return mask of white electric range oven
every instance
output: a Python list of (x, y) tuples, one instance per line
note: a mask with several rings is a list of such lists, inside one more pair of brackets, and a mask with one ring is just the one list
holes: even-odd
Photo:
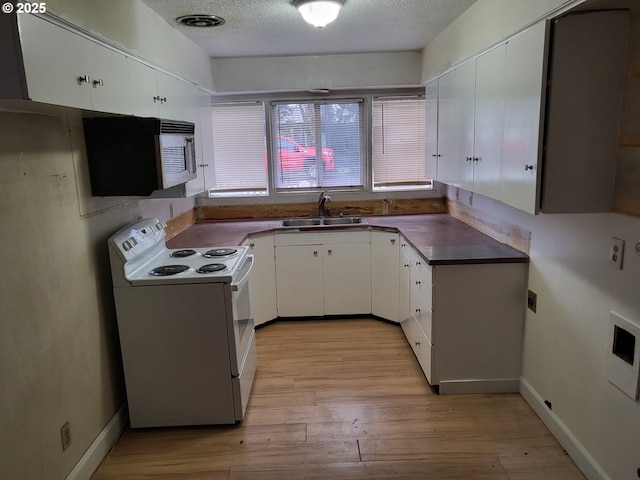
[(186, 249), (168, 249), (165, 245), (165, 223), (152, 218), (139, 221), (122, 229), (111, 237), (108, 242), (116, 310), (131, 427), (221, 424), (230, 424), (243, 420), (256, 368), (254, 326), (249, 299), (250, 277), (254, 257), (248, 254), (248, 247), (228, 246)]

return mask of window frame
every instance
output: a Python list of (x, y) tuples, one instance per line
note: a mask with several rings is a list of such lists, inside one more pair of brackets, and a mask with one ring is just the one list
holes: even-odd
[[(435, 171), (431, 187), (420, 187), (380, 189), (373, 189), (373, 157), (372, 111), (374, 98), (398, 96), (408, 97), (425, 95), (425, 86), (403, 88), (360, 90), (337, 90), (328, 94), (316, 94), (305, 92), (268, 92), (253, 94), (212, 95), (212, 104), (254, 101), (264, 102), (266, 148), (268, 152), (267, 161), (269, 172), (267, 176), (267, 194), (252, 198), (261, 198), (265, 201), (288, 202), (297, 197), (302, 201), (328, 189), (335, 193), (340, 192), (349, 193), (361, 192), (372, 198), (382, 198), (390, 195), (402, 197), (408, 195), (413, 198), (417, 192), (430, 192), (435, 190)], [(287, 190), (277, 189), (273, 171), (275, 160), (273, 150), (273, 119), (272, 104), (277, 103), (301, 103), (310, 102), (330, 104), (350, 101), (363, 101), (361, 128), (361, 173), (363, 185), (358, 187), (313, 187)], [(210, 196), (205, 188), (205, 194), (208, 198), (245, 199), (251, 194), (238, 192), (220, 193)]]

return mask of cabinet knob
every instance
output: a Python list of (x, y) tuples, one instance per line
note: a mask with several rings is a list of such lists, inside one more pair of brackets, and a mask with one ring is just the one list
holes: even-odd
[(416, 313), (420, 313), (421, 311), (421, 309), (420, 308), (416, 308), (415, 311)]
[(421, 285), (421, 281), (416, 281), (415, 284), (417, 285)]
[(160, 101), (160, 97), (158, 96), (154, 96), (153, 99), (155, 104), (158, 101)]
[(534, 166), (532, 165), (525, 165), (525, 171), (532, 170), (534, 169)]
[(468, 162), (470, 162), (474, 159), (471, 157), (466, 157), (466, 161)]
[(255, 243), (251, 243), (250, 242), (249, 247), (253, 249), (255, 247)]
[(390, 242), (392, 245), (395, 245), (396, 241), (395, 239), (391, 239)]
[(409, 268), (411, 266), (408, 264), (404, 264), (405, 269), (406, 268)]
[(332, 251), (330, 248), (328, 251), (328, 255), (332, 255)]
[(82, 75), (77, 78), (78, 83), (80, 84), (85, 83), (89, 83), (90, 81), (90, 77), (87, 75)]
[(104, 86), (104, 84), (103, 79), (94, 79), (92, 83), (94, 87), (103, 86)]
[(165, 103), (167, 102), (167, 98), (166, 97), (162, 97), (161, 99), (160, 97), (160, 101), (161, 103)]
[(416, 261), (415, 264), (416, 266), (420, 266), (421, 264), (421, 262), (420, 261)]
[(422, 345), (421, 344), (419, 341), (415, 341), (415, 345), (418, 346)]
[(473, 157), (473, 161), (475, 162), (479, 162), (480, 158), (478, 157)]
[(318, 255), (318, 251), (314, 251), (313, 253), (314, 257), (317, 257)]

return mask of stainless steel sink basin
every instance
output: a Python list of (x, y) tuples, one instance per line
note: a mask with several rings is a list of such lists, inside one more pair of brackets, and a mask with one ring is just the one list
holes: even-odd
[(336, 225), (360, 225), (365, 223), (362, 217), (330, 217), (326, 218), (299, 218), (285, 219), (281, 221), (280, 226), (293, 228), (298, 227), (320, 227)]
[(324, 218), (324, 225), (349, 225), (362, 224), (363, 222), (362, 217), (333, 217), (329, 218)]
[(288, 219), (282, 220), (282, 226), (287, 227), (293, 227), (310, 226), (321, 225), (323, 219), (315, 218), (298, 218), (294, 219)]

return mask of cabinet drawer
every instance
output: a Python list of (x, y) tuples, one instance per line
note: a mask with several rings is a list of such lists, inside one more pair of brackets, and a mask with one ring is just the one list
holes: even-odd
[(412, 349), (417, 360), (427, 379), (431, 384), (431, 377), (432, 379), (431, 368), (432, 362), (431, 358), (432, 352), (432, 345), (423, 333), (421, 328), (415, 318), (412, 317), (402, 322), (402, 327), (408, 342)]
[(422, 331), (429, 341), (429, 342), (433, 344), (432, 329), (432, 311), (424, 300), (415, 290), (411, 296), (411, 314), (415, 319)]

